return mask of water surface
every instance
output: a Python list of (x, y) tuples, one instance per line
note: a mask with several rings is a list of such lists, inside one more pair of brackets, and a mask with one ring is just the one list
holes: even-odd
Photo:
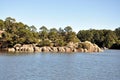
[(68, 54), (58, 53), (43, 53), (25, 54), (15, 54), (17, 55), (9, 54), (0, 54), (0, 80), (120, 80), (120, 50), (107, 50), (101, 53), (89, 53), (91, 54), (85, 53), (78, 53), (72, 54), (66, 53)]

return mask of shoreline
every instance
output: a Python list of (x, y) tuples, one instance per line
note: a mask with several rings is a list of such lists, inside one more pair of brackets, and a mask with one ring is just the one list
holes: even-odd
[(16, 44), (14, 47), (10, 48), (4, 48), (0, 49), (3, 51), (12, 52), (49, 52), (58, 53), (56, 52), (65, 53), (71, 52), (70, 53), (74, 52), (72, 53), (77, 52), (89, 52), (87, 53), (96, 52), (101, 52), (104, 50), (100, 48), (95, 44), (90, 43), (92, 42), (84, 41), (86, 42), (81, 42), (74, 44), (73, 43), (66, 46), (61, 46), (63, 47), (57, 46), (58, 47), (51, 46), (47, 46), (39, 47), (35, 44), (26, 44), (20, 45), (22, 44)]

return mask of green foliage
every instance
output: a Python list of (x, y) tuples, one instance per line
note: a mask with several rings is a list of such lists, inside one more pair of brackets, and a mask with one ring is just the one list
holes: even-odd
[(79, 43), (78, 48), (89, 49), (90, 48), (90, 44), (85, 42), (81, 42), (83, 43)]
[(120, 27), (119, 27), (115, 29), (115, 32), (119, 40), (120, 40)]
[(72, 32), (72, 30), (71, 26), (68, 26), (63, 29), (67, 32)]
[(61, 40), (63, 39), (59, 39), (55, 41), (55, 46), (65, 46), (66, 45), (65, 41)]
[(118, 41), (116, 41), (118, 42), (114, 44), (109, 48), (114, 49), (120, 49), (120, 40)]
[(2, 20), (0, 20), (0, 30), (3, 30), (5, 28), (4, 23), (4, 21)]
[[(7, 44), (6, 47), (11, 47), (15, 45), (17, 43), (26, 44), (33, 43), (37, 43), (39, 38), (38, 36), (38, 32), (37, 34), (35, 26), (30, 26), (29, 28), (29, 26), (24, 24), (20, 22), (15, 22), (17, 21), (13, 18), (9, 17), (7, 17), (2, 23), (2, 25), (0, 25), (1, 26), (3, 27), (0, 27), (2, 31), (3, 29), (4, 31), (4, 32), (2, 36), (2, 41), (4, 41), (4, 44)], [(1, 20), (0, 23), (1, 24)], [(4, 25), (3, 23), (4, 22)]]
[(46, 46), (50, 46), (51, 45), (50, 41), (46, 39), (47, 40), (42, 40), (38, 45), (39, 47)]
[(105, 33), (105, 37), (103, 42), (103, 46), (109, 48), (115, 43), (116, 43), (117, 39), (117, 38), (116, 34), (112, 31), (108, 30), (109, 31), (104, 31)]
[(58, 31), (59, 33), (60, 34), (64, 34), (64, 30), (60, 27)]
[(78, 38), (82, 41), (90, 41), (96, 44), (101, 47), (105, 47), (110, 48), (113, 44), (117, 43), (118, 38), (115, 33), (114, 31), (108, 30), (97, 30), (91, 29), (89, 30), (80, 30), (77, 35)]
[(41, 29), (39, 30), (47, 32), (49, 30), (44, 26), (43, 26), (39, 28)]
[(90, 30), (80, 30), (77, 35), (78, 38), (82, 41), (91, 41), (93, 37), (93, 35)]
[(80, 41), (79, 40), (77, 37), (75, 32), (68, 32), (65, 37), (65, 39), (67, 43), (71, 42), (75, 43)]
[[(4, 44), (1, 46), (10, 47), (11, 47), (18, 43), (23, 44), (29, 44), (38, 43), (40, 47), (41, 46), (51, 46), (51, 44), (55, 44), (52, 46), (63, 46), (67, 45), (67, 43), (71, 42), (75, 43), (81, 41), (89, 41), (96, 44), (101, 47), (114, 48), (120, 48), (120, 27), (116, 28), (114, 31), (108, 30), (97, 30), (93, 29), (87, 30), (80, 30), (77, 34), (73, 31), (71, 26), (68, 26), (64, 28), (65, 29), (60, 28), (57, 30), (56, 28), (52, 28), (48, 30), (47, 27), (44, 26), (40, 27), (40, 31), (38, 33), (36, 27), (34, 25), (30, 26), (27, 25), (21, 22), (16, 22), (16, 20), (14, 18), (8, 17), (4, 20), (0, 20), (0, 30), (5, 32), (0, 34), (1, 35), (3, 35), (0, 38), (0, 42), (1, 40)], [(79, 47), (84, 48), (88, 48), (89, 46), (90, 45), (86, 44), (81, 43), (80, 45), (79, 43)]]
[(58, 33), (56, 32), (58, 32), (56, 28), (51, 28), (49, 31), (48, 35), (48, 39), (52, 41), (52, 42), (56, 42), (54, 41), (58, 39)]
[(31, 31), (33, 32), (37, 32), (37, 28), (33, 25), (31, 26), (30, 27)]
[(39, 37), (43, 40), (47, 39), (48, 37), (48, 29), (44, 26), (43, 25), (40, 29), (39, 33)]
[(58, 39), (58, 33), (54, 31), (50, 31), (48, 35), (48, 38), (53, 42)]
[(50, 31), (51, 32), (57, 33), (58, 32), (56, 28), (51, 28)]
[(48, 33), (46, 31), (43, 31), (39, 32), (39, 37), (43, 40), (47, 39), (48, 37)]

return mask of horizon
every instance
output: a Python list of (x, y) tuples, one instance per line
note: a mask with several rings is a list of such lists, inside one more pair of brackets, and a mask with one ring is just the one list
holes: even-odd
[[(77, 32), (80, 30), (96, 29), (98, 30), (105, 29), (114, 30), (119, 27), (120, 27), (120, 1), (118, 0), (110, 0), (112, 1), (106, 0), (90, 0), (92, 1), (84, 0), (85, 1), (79, 0), (69, 0), (71, 1), (65, 0), (67, 1), (61, 0), (57, 1), (53, 0), (49, 1), (49, 0), (40, 1), (42, 0), (32, 0), (28, 2), (27, 0), (26, 1), (20, 0), (22, 1), (17, 0), (13, 0), (9, 1), (5, 0), (2, 0), (1, 3), (2, 3), (0, 8), (2, 11), (0, 17), (4, 21), (6, 17), (10, 17), (15, 18), (17, 22), (22, 22), (30, 26), (33, 25), (37, 28), (37, 31), (41, 26), (45, 26), (49, 29), (51, 28), (55, 28), (57, 29), (61, 27), (61, 28), (65, 28), (67, 26), (71, 26), (73, 29), (73, 31)], [(11, 6), (8, 6), (9, 5)]]

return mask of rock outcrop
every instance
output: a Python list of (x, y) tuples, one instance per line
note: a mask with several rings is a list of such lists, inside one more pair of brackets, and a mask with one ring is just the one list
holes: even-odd
[(79, 51), (82, 52), (102, 52), (103, 50), (99, 48), (96, 44), (92, 44), (91, 42), (87, 41), (83, 42), (81, 42), (78, 44), (78, 48), (77, 48), (79, 53)]
[(35, 50), (32, 44), (27, 44), (29, 45), (23, 44), (25, 45), (16, 44), (14, 47), (15, 51), (18, 52), (34, 52)]
[(10, 52), (64, 52), (62, 53), (69, 52), (101, 52), (102, 50), (95, 44), (90, 43), (92, 42), (86, 41), (85, 42), (81, 42), (77, 43), (73, 44), (75, 43), (68, 43), (68, 45), (67, 46), (59, 47), (52, 47), (46, 46), (42, 47), (38, 47), (34, 44), (28, 44), (20, 45), (22, 44), (17, 44), (12, 48), (8, 48), (7, 51)]
[(13, 48), (8, 48), (8, 52), (15, 52), (15, 49)]

